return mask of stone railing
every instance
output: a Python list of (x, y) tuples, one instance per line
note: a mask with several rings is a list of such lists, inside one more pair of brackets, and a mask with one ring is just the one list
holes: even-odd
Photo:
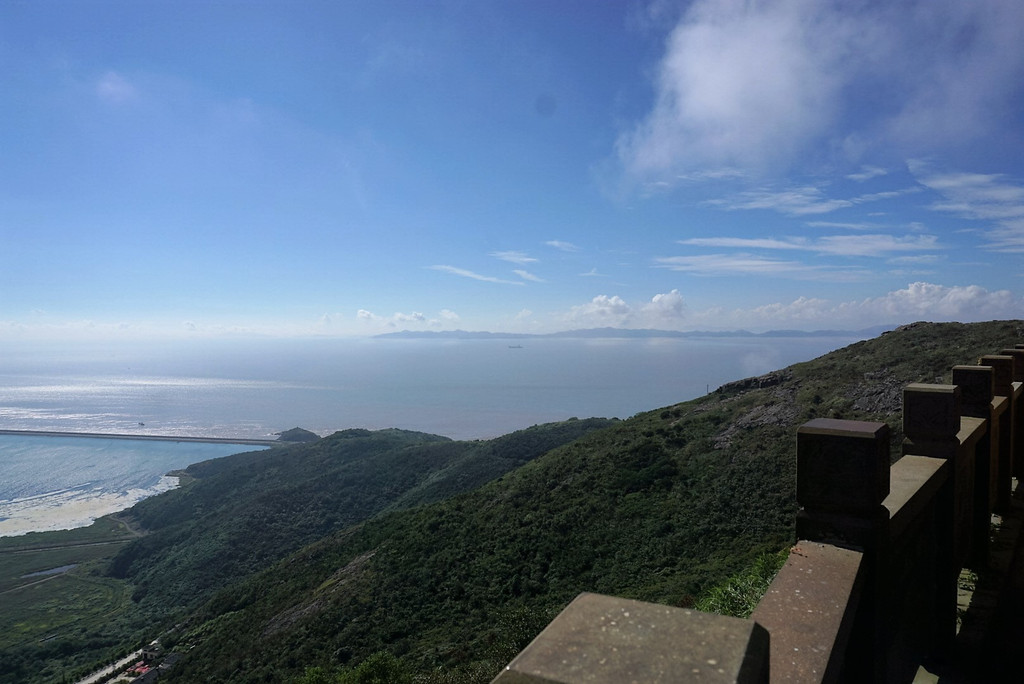
[(787, 561), (748, 620), (593, 594), (581, 594), (496, 677), (493, 684), (663, 682), (911, 682), (923, 661), (950, 651), (956, 637), (957, 581), (961, 568), (983, 568), (989, 560), (991, 516), (1010, 507), (1012, 478), (1024, 475), (1024, 344), (980, 359), (977, 366), (954, 366), (950, 385), (910, 384), (904, 390), (902, 457), (890, 466), (890, 432), (886, 423), (817, 419), (800, 427), (797, 436), (797, 541)]

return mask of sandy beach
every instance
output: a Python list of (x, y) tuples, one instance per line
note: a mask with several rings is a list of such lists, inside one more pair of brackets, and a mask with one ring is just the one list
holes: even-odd
[(143, 489), (133, 489), (126, 492), (112, 493), (108, 492), (67, 490), (21, 499), (0, 502), (0, 537), (21, 535), (26, 533), (70, 529), (87, 526), (100, 517), (129, 508), (145, 498), (170, 490), (177, 486), (179, 481), (177, 477), (163, 476), (154, 487)]
[[(10, 430), (0, 430), (0, 437), (16, 440), (4, 454), (4, 461), (0, 466), (0, 537), (22, 535), (29, 532), (71, 529), (89, 525), (99, 517), (127, 509), (144, 499), (174, 488), (179, 484), (179, 478), (167, 474), (194, 462), (255, 448), (264, 448), (281, 442), (254, 439), (48, 431)], [(167, 457), (183, 449), (189, 456)], [(32, 486), (34, 479), (45, 486)], [(115, 448), (110, 440), (119, 440)]]

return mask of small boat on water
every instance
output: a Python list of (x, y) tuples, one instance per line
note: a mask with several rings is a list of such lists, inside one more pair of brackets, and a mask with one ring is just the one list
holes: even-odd
[(511, 349), (521, 349), (524, 347), (521, 345), (508, 345), (508, 348)]

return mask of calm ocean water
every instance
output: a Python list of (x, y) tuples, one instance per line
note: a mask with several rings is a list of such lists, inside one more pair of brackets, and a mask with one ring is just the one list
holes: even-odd
[[(230, 340), (161, 346), (78, 346), (73, 349), (39, 346), (11, 349), (0, 362), (0, 429), (8, 429), (259, 438), (299, 425), (322, 435), (350, 427), (414, 429), (464, 439), (492, 437), (538, 423), (589, 416), (622, 417), (693, 398), (728, 381), (768, 372), (849, 344), (858, 338), (789, 338), (438, 340)], [(144, 496), (174, 485), (162, 474), (190, 463), (243, 450), (234, 446), (181, 443), (0, 436), (0, 535), (53, 526), (62, 507), (75, 525), (87, 523), (105, 501), (103, 514), (126, 506)]]

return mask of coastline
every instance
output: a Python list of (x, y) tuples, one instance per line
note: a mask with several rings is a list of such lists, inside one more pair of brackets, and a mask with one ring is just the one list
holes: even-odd
[(175, 489), (181, 485), (181, 477), (177, 475), (162, 475), (154, 486), (146, 488), (134, 488), (126, 491), (84, 495), (73, 491), (61, 492), (23, 499), (0, 502), (0, 538), (21, 536), (33, 532), (46, 532), (75, 529), (89, 526), (101, 517), (125, 511), (144, 499)]
[(277, 440), (265, 440), (246, 438), (229, 438), (139, 434), (114, 433), (71, 432), (61, 431), (19, 430), (0, 429), (0, 435), (54, 437), (76, 437), (126, 440), (188, 442), (266, 446), (279, 446), (287, 443)]
[[(123, 443), (129, 460), (122, 463), (132, 463), (139, 458), (138, 454), (151, 454), (159, 461), (161, 454), (183, 451), (196, 453), (194, 458), (177, 458), (159, 472), (154, 468), (153, 480), (124, 478), (111, 487), (103, 483), (103, 474), (78, 464), (71, 469), (74, 475), (37, 490), (28, 490), (17, 496), (13, 491), (0, 495), (0, 537), (20, 536), (27, 533), (71, 529), (88, 526), (100, 517), (125, 510), (146, 498), (177, 488), (182, 482), (184, 464), (233, 453), (277, 447), (288, 443), (279, 441), (236, 438), (63, 431), (0, 429), (0, 440), (17, 440), (29, 445), (16, 454), (32, 453), (31, 444), (38, 440), (40, 444), (51, 445), (43, 448), (43, 458), (64, 458), (65, 450), (70, 447), (73, 452), (93, 453), (94, 447), (103, 453), (112, 448), (119, 454)], [(70, 439), (62, 446), (60, 438), (89, 438), (85, 441)], [(64, 472), (61, 464), (56, 462), (51, 466)], [(102, 440), (121, 440), (116, 445)], [(131, 472), (141, 472), (129, 465)]]

